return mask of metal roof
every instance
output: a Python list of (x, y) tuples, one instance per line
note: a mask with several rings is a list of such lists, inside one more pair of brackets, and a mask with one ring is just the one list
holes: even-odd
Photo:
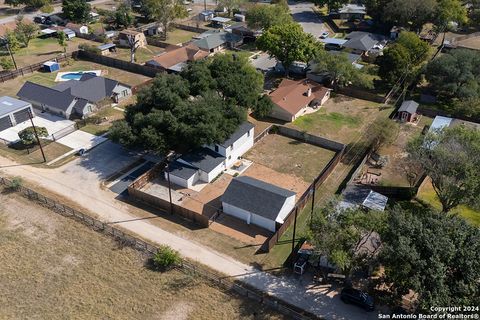
[(435, 131), (439, 131), (447, 127), (449, 127), (453, 119), (448, 117), (438, 116), (436, 116), (433, 121), (431, 125), (429, 130), (430, 132)]
[(231, 21), (231, 19), (222, 17), (215, 17), (211, 19), (211, 21), (221, 23), (225, 23)]
[(104, 50), (105, 50), (116, 47), (117, 46), (113, 43), (106, 43), (108, 44), (104, 44), (100, 45), (97, 47), (98, 49), (103, 51)]
[(417, 109), (419, 105), (418, 103), (412, 100), (407, 100), (403, 102), (398, 111), (399, 112), (407, 112), (411, 114), (413, 114), (417, 112)]
[(3, 116), (23, 109), (30, 106), (30, 103), (21, 100), (6, 96), (2, 96), (1, 98), (0, 96), (0, 117), (4, 117)]
[[(280, 211), (288, 198), (295, 196), (295, 192), (246, 176), (241, 176), (233, 179), (222, 196), (221, 201), (236, 207), (271, 220), (277, 221)], [(283, 221), (279, 221), (278, 222), (283, 223)]]

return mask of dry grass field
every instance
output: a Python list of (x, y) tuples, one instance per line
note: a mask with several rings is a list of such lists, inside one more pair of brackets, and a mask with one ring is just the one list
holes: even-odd
[(228, 294), (208, 285), (202, 280), (178, 271), (171, 271), (164, 273), (154, 272), (145, 267), (145, 258), (131, 248), (123, 248), (107, 237), (97, 233), (70, 219), (61, 216), (16, 195), (1, 193), (0, 199), (0, 257), (2, 264), (0, 275), (0, 319), (176, 319), (282, 319), (283, 317), (265, 310), (258, 304), (235, 295)]

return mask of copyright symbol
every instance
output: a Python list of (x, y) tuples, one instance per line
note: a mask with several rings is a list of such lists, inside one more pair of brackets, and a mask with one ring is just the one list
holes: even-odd
[(473, 315), (474, 317), (474, 319), (479, 319), (479, 314), (477, 313)]

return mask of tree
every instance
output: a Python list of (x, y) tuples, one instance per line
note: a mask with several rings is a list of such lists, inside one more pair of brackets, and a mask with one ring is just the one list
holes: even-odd
[(272, 100), (267, 96), (269, 95), (263, 95), (263, 96), (259, 98), (257, 102), (253, 108), (253, 114), (256, 118), (261, 119), (267, 117), (271, 112), (273, 108), (273, 104)]
[(343, 5), (348, 3), (350, 1), (346, 0), (314, 0), (313, 3), (320, 7), (327, 6), (328, 10), (331, 11), (340, 9)]
[(77, 23), (84, 23), (90, 20), (90, 16), (91, 6), (87, 1), (83, 0), (63, 0), (62, 9), (63, 13), (67, 19)]
[(461, 1), (457, 0), (437, 0), (437, 5), (436, 10), (435, 17), (433, 21), (437, 26), (445, 28), (449, 22), (453, 21), (459, 23), (465, 23), (467, 20), (467, 11), (465, 7)]
[(464, 204), (476, 206), (480, 203), (480, 172), (478, 169), (480, 166), (480, 132), (475, 130), (460, 126), (461, 127), (446, 128), (440, 131), (427, 134), (424, 139), (420, 137), (410, 142), (407, 148), (410, 160), (422, 168), (432, 181), (432, 185), (442, 205), (442, 211), (447, 212), (459, 205)]
[(17, 52), (20, 48), (20, 43), (15, 33), (11, 31), (7, 31), (4, 37), (6, 44), (8, 44), (9, 50), (13, 53)]
[(57, 33), (58, 43), (62, 47), (65, 54), (67, 49), (68, 44), (67, 41), (67, 37), (65, 33), (61, 31)]
[(313, 68), (317, 72), (327, 72), (336, 86), (344, 87), (352, 84), (366, 88), (373, 88), (373, 82), (371, 78), (367, 77), (364, 71), (355, 67), (348, 58), (347, 53), (342, 53), (338, 55), (334, 55), (330, 54), (321, 48), (320, 47), (315, 58)]
[(181, 260), (179, 253), (168, 246), (162, 245), (158, 250), (153, 256), (152, 260), (153, 264), (156, 269), (164, 271), (179, 264)]
[(215, 90), (216, 86), (217, 86), (216, 81), (212, 76), (211, 72), (209, 68), (210, 60), (206, 59), (205, 60), (201, 60), (190, 63), (183, 69), (181, 74), (190, 84), (190, 91), (192, 95), (196, 96), (209, 91)]
[(457, 98), (461, 100), (476, 99), (480, 97), (480, 57), (475, 51), (464, 49), (458, 49), (443, 55), (442, 55), (428, 64), (425, 72), (425, 76), (431, 87), (437, 91), (441, 95), (448, 98)]
[(397, 123), (388, 118), (377, 118), (374, 122), (369, 125), (366, 132), (366, 135), (373, 152), (378, 152), (381, 147), (386, 146), (394, 142), (398, 135), (399, 128)]
[(406, 210), (396, 206), (388, 215), (388, 226), (381, 235), (383, 247), (380, 257), (380, 262), (385, 268), (385, 282), (391, 285), (390, 290), (393, 294), (396, 302), (400, 302), (402, 296), (413, 290), (418, 296), (418, 307), (417, 312), (431, 312), (430, 307), (434, 305), (480, 305), (480, 288), (478, 281), (480, 277), (480, 229), (469, 225), (461, 218), (436, 212), (423, 208), (415, 208)]
[(159, 21), (163, 28), (164, 37), (166, 38), (168, 30), (170, 23), (179, 18), (184, 18), (188, 16), (186, 9), (181, 0), (143, 0), (142, 10), (144, 15), (150, 19), (155, 21)]
[(253, 5), (246, 13), (246, 20), (248, 27), (257, 30), (267, 30), (273, 26), (292, 23), (293, 19), (288, 10), (288, 5), (286, 9), (280, 5), (271, 5), (267, 6), (263, 5)]
[(140, 46), (140, 39), (136, 39), (135, 35), (130, 34), (126, 34), (128, 44), (130, 51), (130, 62), (133, 63), (136, 61), (135, 54), (138, 49)]
[(388, 22), (407, 27), (411, 24), (413, 28), (419, 30), (426, 23), (432, 20), (437, 5), (436, 0), (424, 0), (420, 1), (414, 0), (390, 0), (385, 6), (383, 12), (383, 21)]
[(267, 52), (279, 60), (282, 64), (288, 77), (289, 69), (293, 62), (298, 61), (308, 63), (314, 56), (318, 48), (318, 44), (315, 38), (310, 34), (305, 33), (300, 25), (296, 23), (289, 23), (291, 24), (277, 25), (270, 28), (257, 39), (257, 47), (262, 50)]
[(240, 7), (245, 1), (246, 0), (219, 0), (218, 3), (219, 6), (227, 9), (228, 16), (231, 16), (232, 11), (234, 10), (238, 10)]
[(0, 65), (4, 71), (9, 71), (13, 69), (14, 69), (14, 65), (12, 60), (11, 59), (6, 57), (2, 57), (0, 60)]
[[(23, 145), (28, 146), (36, 144), (37, 142), (35, 135), (35, 131), (33, 127), (28, 127), (18, 132), (19, 139), (20, 138)], [(37, 127), (39, 126), (35, 127), (38, 137), (46, 137), (48, 136), (48, 132), (46, 128), (44, 127)]]
[(414, 65), (418, 65), (426, 60), (428, 56), (430, 49), (428, 43), (420, 39), (418, 35), (413, 32), (402, 31), (397, 41), (397, 44), (403, 46), (407, 51), (412, 64)]
[(127, 28), (133, 25), (135, 21), (135, 18), (131, 9), (131, 8), (124, 3), (122, 3), (112, 15), (112, 19), (117, 28)]
[(19, 14), (16, 18), (16, 24), (15, 33), (18, 40), (26, 47), (28, 47), (28, 45), (31, 39), (35, 38), (37, 34), (39, 29), (37, 25), (32, 23), (25, 23), (23, 20), (23, 16)]

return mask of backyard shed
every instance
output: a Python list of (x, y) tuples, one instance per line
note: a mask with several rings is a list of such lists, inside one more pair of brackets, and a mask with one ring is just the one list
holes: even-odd
[(60, 68), (60, 66), (58, 62), (54, 61), (48, 61), (43, 64), (43, 70), (46, 72), (54, 72), (59, 70)]
[(30, 116), (34, 116), (32, 105), (29, 103), (21, 100), (6, 96), (2, 96), (4, 97), (0, 97), (0, 132), (30, 119)]
[(254, 224), (270, 231), (275, 232), (277, 228), (277, 224), (283, 224), (285, 219), (295, 206), (295, 192), (246, 176), (241, 176), (233, 179), (227, 188), (221, 199), (224, 213), (231, 215), (246, 222), (248, 224)]
[(103, 44), (98, 46), (97, 48), (100, 52), (101, 55), (108, 55), (112, 52), (116, 52), (116, 45), (113, 43), (106, 43), (108, 44)]
[(401, 121), (408, 122), (412, 122), (416, 120), (417, 118), (417, 111), (419, 104), (416, 102), (412, 100), (407, 100), (403, 102), (398, 111), (398, 116)]

